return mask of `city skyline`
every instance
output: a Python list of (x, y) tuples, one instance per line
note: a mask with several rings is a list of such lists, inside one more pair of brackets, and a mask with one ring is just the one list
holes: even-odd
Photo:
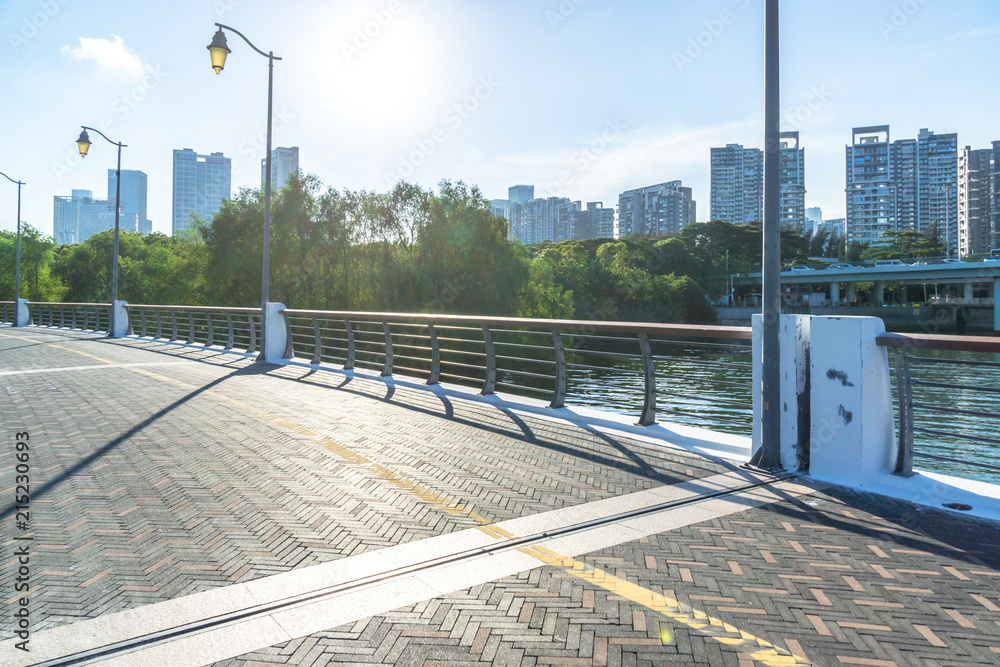
[[(77, 188), (102, 192), (107, 169), (114, 166), (114, 147), (98, 141), (85, 161), (73, 155), (79, 124), (92, 124), (125, 144), (121, 167), (149, 174), (149, 214), (155, 232), (170, 230), (170, 149), (194, 145), (233, 156), (233, 189), (258, 186), (266, 102), (266, 61), (236, 42), (225, 71), (216, 78), (205, 50), (217, 20), (235, 26), (283, 60), (275, 66), (275, 145), (309, 147), (310, 171), (334, 188), (385, 190), (394, 176), (432, 187), (443, 177), (479, 185), (487, 198), (501, 197), (510, 183), (535, 183), (538, 197), (561, 196), (575, 200), (615, 202), (619, 193), (651, 183), (682, 180), (700, 201), (709, 202), (709, 148), (733, 143), (760, 148), (763, 75), (757, 59), (744, 56), (762, 50), (762, 3), (746, 0), (697, 3), (527, 3), (362, 3), (336, 8), (317, 2), (292, 2), (291, 10), (311, 18), (305, 27), (279, 28), (254, 0), (223, 0), (208, 4), (181, 1), (162, 14), (157, 31), (149, 31), (146, 10), (121, 2), (97, 1), (86, 7), (55, 3), (55, 14), (36, 20), (41, 6), (33, 2), (5, 3), (0, 13), (12, 64), (10, 86), (31, 96), (37, 104), (6, 109), (8, 170), (25, 182), (23, 220), (52, 234), (51, 197)], [(914, 136), (925, 126), (940, 134), (958, 133), (958, 146), (988, 147), (999, 133), (983, 109), (997, 108), (1000, 93), (981, 78), (997, 61), (1000, 9), (995, 3), (969, 2), (957, 7), (914, 2), (915, 12), (899, 11), (899, 2), (846, 2), (833, 7), (783, 4), (782, 130), (799, 132), (808, 153), (805, 206), (822, 208), (827, 219), (845, 216), (843, 152), (853, 126), (890, 123), (896, 136)], [(0, 228), (13, 229), (14, 192), (0, 191)], [(503, 36), (516, 29), (522, 46), (511, 53)], [(592, 35), (603, 35), (607, 49), (588, 49)], [(618, 89), (614, 96), (595, 95), (602, 81)], [(872, 58), (880, 62), (879, 76), (867, 75)], [(544, 100), (526, 113), (525, 99)], [(75, 102), (72, 113), (59, 101), (69, 97)], [(650, 93), (650, 76), (660, 81)]]

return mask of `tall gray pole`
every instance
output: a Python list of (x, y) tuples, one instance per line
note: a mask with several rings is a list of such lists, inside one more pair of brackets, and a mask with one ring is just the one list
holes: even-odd
[(779, 0), (766, 0), (765, 9), (765, 141), (764, 170), (764, 214), (762, 292), (763, 307), (762, 318), (761, 429), (761, 447), (750, 463), (764, 470), (781, 470), (780, 449), (780, 376), (779, 319), (781, 310), (780, 259), (780, 169)]
[(18, 186), (17, 225), (16, 245), (15, 256), (15, 304), (13, 318), (13, 327), (18, 327), (22, 325), (19, 323), (20, 275), (20, 247), (21, 225), (21, 187), (25, 183), (12, 179), (4, 173), (0, 172), (5, 178)]
[(20, 253), (21, 221), (21, 189), (22, 183), (18, 181), (17, 230), (16, 242), (15, 273), (15, 305), (13, 326), (17, 327), (21, 326), (19, 319), (20, 303), (19, 305), (20, 295)]
[(257, 361), (266, 361), (267, 337), (266, 333), (267, 307), (269, 299), (269, 264), (270, 242), (271, 184), (272, 118), (273, 65), (274, 61), (273, 52), (269, 52), (268, 96), (266, 153), (265, 164), (265, 200), (264, 223), (262, 281), (261, 314), (261, 346)]
[(120, 209), (120, 181), (122, 145), (119, 142), (118, 149), (118, 156), (116, 172), (115, 228), (114, 236), (113, 249), (112, 281), (111, 294), (111, 309), (109, 321), (109, 337), (115, 337), (116, 314), (116, 309), (115, 305), (117, 300), (118, 282), (119, 249)]

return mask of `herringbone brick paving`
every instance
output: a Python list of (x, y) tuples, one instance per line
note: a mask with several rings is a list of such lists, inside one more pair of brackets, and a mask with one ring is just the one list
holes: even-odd
[[(425, 392), (397, 389), (388, 398), (385, 384), (287, 368), (262, 371), (241, 357), (140, 341), (108, 341), (71, 332), (5, 329), (0, 338), (0, 371), (203, 359), (201, 364), (82, 370), (3, 377), (2, 432), (31, 432), (33, 566), (33, 630), (45, 628), (474, 526), (722, 472), (727, 468), (716, 462), (478, 404), (438, 399)], [(0, 563), (0, 599), (12, 598), (15, 561)], [(13, 458), (0, 459), (0, 485), (7, 499), (13, 494)], [(386, 471), (428, 490), (423, 497), (395, 482)]]
[[(578, 560), (687, 605), (787, 649), (814, 665), (996, 665), (1000, 654), (1000, 526), (870, 495), (837, 489), (707, 522), (589, 554)], [(753, 665), (752, 658), (610, 591), (584, 582), (560, 567), (545, 567), (222, 662), (217, 667), (348, 664), (413, 665)]]

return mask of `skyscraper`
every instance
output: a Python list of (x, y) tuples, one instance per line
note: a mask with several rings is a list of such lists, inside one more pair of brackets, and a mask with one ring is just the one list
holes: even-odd
[(959, 256), (988, 253), (991, 249), (997, 247), (994, 231), (998, 212), (995, 208), (999, 202), (995, 188), (1000, 187), (1000, 141), (995, 141), (992, 148), (974, 150), (967, 146), (960, 151), (958, 173), (958, 238)]
[[(138, 220), (138, 231), (144, 235), (152, 232), (152, 223), (147, 217), (147, 176), (144, 172), (137, 170), (121, 170), (121, 183), (120, 198), (122, 215), (136, 215)], [(108, 169), (108, 199), (113, 201), (116, 194), (116, 173), (115, 169)]]
[(759, 149), (745, 148), (738, 144), (728, 144), (723, 148), (711, 148), (711, 180), (710, 217), (714, 220), (720, 220), (738, 224), (762, 220), (763, 216), (763, 152)]
[(516, 185), (510, 187), (508, 199), (510, 205), (526, 202), (534, 199), (534, 185)]
[(798, 131), (780, 133), (780, 220), (782, 228), (793, 228), (801, 233), (812, 226), (806, 223), (805, 210), (804, 148), (800, 147)]
[[(285, 186), (290, 175), (299, 170), (299, 147), (278, 147), (273, 149), (271, 155), (272, 193), (276, 192)], [(265, 187), (266, 171), (266, 159), (261, 159), (261, 187)]]
[(567, 198), (549, 197), (512, 202), (510, 206), (510, 228), (509, 235), (511, 239), (516, 239), (525, 244), (537, 243), (545, 241), (562, 241), (572, 239), (573, 213), (580, 210), (579, 202), (572, 202)]
[[(109, 199), (94, 199), (91, 190), (73, 189), (71, 196), (54, 196), (54, 207), (53, 230), (57, 245), (62, 245), (82, 242), (94, 234), (102, 231), (114, 229), (115, 219), (115, 201), (113, 197)], [(137, 231), (137, 217), (135, 213), (126, 215), (122, 207), (119, 211), (119, 231)]]
[(172, 234), (178, 234), (188, 228), (192, 211), (201, 219), (210, 220), (221, 206), (223, 200), (231, 197), (231, 161), (220, 152), (207, 155), (199, 155), (190, 148), (173, 150), (173, 191), (172, 214)]
[(686, 226), (696, 221), (696, 203), (692, 198), (692, 189), (683, 186), (681, 181), (677, 180), (627, 191), (619, 195), (619, 238), (639, 236), (654, 237), (677, 233)]
[(889, 125), (853, 128), (852, 145), (847, 146), (847, 239), (873, 244), (886, 243), (882, 236), (885, 232), (906, 230), (924, 232), (937, 224), (940, 240), (949, 244), (949, 254), (956, 255), (958, 248), (958, 171), (957, 134), (936, 135), (927, 129), (921, 129), (916, 139), (898, 140), (890, 144)]

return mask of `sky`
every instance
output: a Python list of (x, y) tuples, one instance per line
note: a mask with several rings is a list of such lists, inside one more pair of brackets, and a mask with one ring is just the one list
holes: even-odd
[[(170, 233), (173, 149), (190, 148), (204, 154), (220, 151), (233, 159), (233, 187), (259, 187), (266, 129), (267, 61), (230, 31), (231, 54), (221, 75), (213, 73), (207, 49), (218, 21), (242, 31), (259, 48), (281, 58), (274, 66), (274, 146), (300, 146), (300, 167), (335, 189), (385, 190), (400, 178), (432, 188), (444, 178), (477, 185), (488, 198), (506, 198), (508, 185), (534, 184), (536, 196), (561, 196), (613, 206), (624, 190), (678, 179), (693, 188), (698, 220), (709, 219), (710, 147), (734, 143), (763, 146), (763, 0), (287, 0), (280, 4), (263, 0), (3, 0), (0, 4), (0, 62), (5, 88), (0, 171), (24, 182), (22, 219), (51, 235), (54, 197), (82, 188), (107, 196), (107, 169), (115, 167), (116, 147), (92, 133), (90, 155), (81, 160), (75, 142), (82, 124), (100, 128), (113, 140), (125, 143), (121, 167), (148, 174), (148, 215), (155, 231)], [(806, 206), (820, 206), (826, 219), (844, 215), (844, 151), (853, 127), (890, 123), (892, 138), (914, 138), (921, 128), (958, 133), (959, 145), (982, 149), (1000, 138), (1000, 3), (995, 0), (784, 0), (781, 4), (782, 56), (781, 84), (782, 130), (799, 130), (806, 157)], [(17, 187), (0, 178), (0, 229), (15, 229)]]

